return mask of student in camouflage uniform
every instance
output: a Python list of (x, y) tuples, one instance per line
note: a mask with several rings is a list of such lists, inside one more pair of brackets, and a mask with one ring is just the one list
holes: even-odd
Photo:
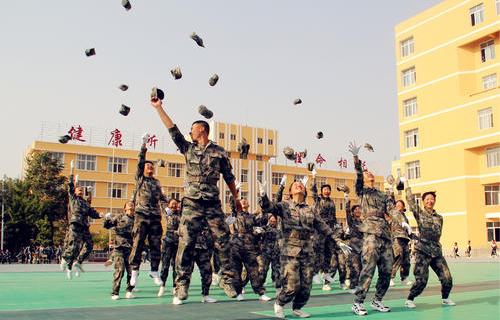
[[(157, 98), (152, 98), (151, 103), (158, 113), (162, 121), (168, 130), (174, 142), (186, 159), (186, 177), (188, 183), (182, 205), (183, 209), (179, 230), (179, 245), (176, 260), (176, 294), (173, 303), (177, 303), (187, 298), (191, 274), (186, 267), (191, 264), (192, 254), (197, 236), (201, 231), (208, 224), (214, 238), (221, 265), (222, 280), (219, 284), (229, 297), (236, 297), (237, 294), (233, 285), (234, 273), (231, 269), (230, 259), (229, 230), (224, 218), (219, 197), (219, 190), (217, 186), (221, 173), (235, 200), (238, 196), (231, 164), (225, 153), (224, 149), (208, 139), (210, 127), (206, 121), (196, 121), (192, 125), (190, 134), (193, 142), (187, 141), (162, 107), (162, 101)], [(236, 199), (236, 205), (241, 208), (240, 202)]]
[(393, 203), (386, 193), (374, 188), (374, 177), (372, 173), (367, 171), (363, 171), (361, 167), (361, 162), (358, 157), (360, 147), (353, 142), (349, 144), (349, 151), (353, 154), (357, 177), (355, 187), (356, 193), (359, 198), (363, 216), (363, 222), (359, 230), (364, 233), (362, 252), (362, 269), (359, 278), (359, 283), (355, 293), (355, 298), (352, 309), (357, 315), (366, 315), (367, 312), (363, 304), (370, 286), (376, 267), (378, 267), (378, 280), (377, 280), (375, 297), (371, 304), (373, 309), (383, 312), (389, 312), (390, 308), (384, 305), (382, 300), (390, 284), (391, 274), (393, 263), (393, 257), (389, 223), (387, 221), (385, 216), (390, 214), (393, 207)]
[(270, 215), (268, 220), (268, 224), (263, 227), (264, 229), (262, 245), (262, 265), (260, 266), (261, 282), (265, 283), (270, 264), (271, 266), (271, 277), (273, 284), (277, 289), (281, 288), (280, 273), (280, 250), (277, 243), (277, 221), (275, 216)]
[(234, 283), (238, 301), (244, 300), (242, 293), (244, 285), (242, 278), (242, 267), (244, 266), (247, 272), (247, 277), (250, 281), (254, 292), (259, 295), (259, 300), (264, 301), (270, 301), (269, 297), (265, 295), (265, 289), (263, 285), (262, 278), (259, 272), (259, 264), (257, 260), (257, 256), (260, 252), (256, 240), (256, 236), (263, 233), (264, 229), (260, 226), (264, 224), (265, 215), (250, 214), (248, 211), (249, 203), (245, 198), (241, 200), (242, 211), (237, 211), (235, 207), (233, 199), (231, 199), (233, 215), (236, 219), (233, 225), (234, 232), (231, 237), (230, 243), (231, 247), (231, 255), (232, 267), (234, 268), (236, 277)]
[(111, 299), (115, 300), (119, 299), (119, 293), (122, 279), (126, 271), (127, 274), (127, 281), (126, 298), (136, 298), (132, 291), (135, 287), (130, 284), (131, 275), (131, 271), (129, 263), (129, 258), (132, 248), (132, 231), (134, 224), (134, 216), (135, 206), (133, 202), (127, 202), (124, 207), (124, 212), (111, 216), (111, 212), (107, 214), (104, 224), (104, 228), (109, 229), (114, 228), (116, 233), (115, 240), (115, 244), (113, 256), (113, 261), (115, 269), (113, 276), (113, 286), (111, 295)]
[(391, 224), (391, 231), (392, 243), (394, 258), (394, 264), (392, 269), (390, 286), (394, 286), (395, 284), (393, 280), (395, 277), (398, 270), (400, 268), (401, 283), (407, 285), (412, 285), (411, 281), (407, 279), (409, 275), (411, 266), (410, 259), (410, 250), (408, 245), (410, 240), (411, 230), (408, 220), (405, 214), (406, 209), (405, 204), (402, 200), (398, 200), (392, 212), (390, 226)]
[(178, 243), (178, 229), (181, 217), (180, 208), (180, 203), (174, 198), (169, 199), (167, 209), (165, 210), (166, 232), (164, 238), (162, 239), (161, 266), (160, 276), (163, 283), (158, 292), (158, 296), (163, 296), (165, 292), (165, 285), (168, 275), (170, 265), (173, 266), (172, 274), (173, 288), (175, 288), (175, 279), (176, 275), (175, 270), (175, 258), (177, 253)]
[(419, 238), (415, 245), (415, 263), (414, 270), (415, 282), (411, 288), (405, 305), (410, 308), (415, 308), (414, 298), (421, 294), (427, 284), (429, 273), (429, 266), (434, 270), (441, 283), (442, 305), (454, 306), (456, 304), (449, 297), (452, 287), (452, 277), (446, 261), (443, 256), (440, 242), (440, 238), (442, 233), (443, 219), (441, 215), (437, 214), (434, 208), (436, 198), (436, 194), (432, 191), (423, 193), (422, 200), (424, 206), (423, 210), (416, 204), (412, 193), (407, 181), (405, 181), (406, 196), (407, 202), (416, 220), (419, 232)]
[(80, 185), (75, 187), (74, 176), (74, 163), (72, 160), (71, 165), (71, 173), (69, 177), (68, 191), (69, 195), (70, 224), (68, 233), (66, 236), (66, 244), (64, 252), (62, 255), (61, 263), (60, 267), (63, 272), (66, 271), (68, 279), (72, 279), (72, 269), (73, 265), (79, 271), (83, 271), (80, 261), (74, 262), (80, 253), (82, 246), (82, 242), (88, 237), (85, 237), (85, 232), (89, 217), (96, 219), (100, 218), (104, 215), (98, 213), (94, 208), (92, 208), (87, 200), (83, 198), (84, 190)]
[(148, 238), (150, 256), (151, 270), (150, 275), (158, 286), (164, 285), (158, 272), (161, 255), (161, 239), (163, 232), (161, 221), (161, 208), (167, 207), (167, 202), (161, 188), (160, 181), (153, 177), (155, 170), (154, 164), (150, 161), (146, 161), (146, 142), (149, 136), (146, 133), (143, 137), (143, 142), (139, 156), (138, 165), (136, 175), (136, 188), (134, 198), (137, 202), (135, 214), (133, 233), (133, 247), (130, 256), (129, 262), (132, 270), (131, 285), (136, 286), (138, 278), (142, 255), (142, 251), (146, 248), (145, 243), (146, 238)]
[(348, 198), (348, 194), (343, 195), (346, 199), (346, 215), (348, 227), (349, 245), (351, 247), (352, 251), (348, 258), (348, 265), (350, 272), (349, 279), (350, 283), (349, 286), (350, 292), (354, 294), (359, 280), (359, 275), (361, 271), (361, 255), (363, 243), (363, 233), (359, 230), (362, 224), (361, 217), (361, 208), (358, 204), (351, 207), (351, 202)]
[[(94, 244), (90, 230), (90, 222), (88, 218), (84, 220), (85, 226), (84, 230), (82, 234), (82, 241), (80, 251), (76, 263), (74, 263), (74, 266), (77, 267), (75, 271), (75, 276), (78, 277), (80, 276), (80, 271), (84, 273), (84, 269), (82, 267), (83, 261), (88, 258), (91, 253), (93, 249)], [(86, 189), (88, 194), (87, 199), (86, 199), (90, 207), (91, 206), (92, 198), (92, 189), (89, 185)]]
[[(264, 212), (272, 212), (273, 214), (282, 218), (283, 241), (283, 245), (281, 249), (281, 273), (283, 277), (282, 288), (277, 298), (274, 308), (276, 317), (281, 318), (285, 318), (283, 307), (285, 304), (293, 300), (292, 315), (298, 317), (308, 317), (310, 316), (301, 310), (309, 298), (312, 285), (312, 280), (314, 269), (312, 238), (315, 232), (322, 233), (329, 237), (335, 237), (334, 232), (305, 201), (307, 195), (305, 185), (300, 181), (294, 181), (290, 187), (290, 193), (293, 199), (292, 201), (271, 203), (267, 197), (264, 188), (260, 187), (259, 189), (262, 199), (262, 208)], [(335, 238), (337, 245), (342, 248), (348, 251), (348, 247), (337, 238)]]

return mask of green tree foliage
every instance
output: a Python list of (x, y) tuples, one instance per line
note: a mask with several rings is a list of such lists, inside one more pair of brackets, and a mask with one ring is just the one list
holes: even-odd
[(96, 233), (91, 233), (93, 241), (94, 241), (94, 248), (97, 249), (104, 249), (108, 248), (109, 242), (109, 233), (104, 231)]

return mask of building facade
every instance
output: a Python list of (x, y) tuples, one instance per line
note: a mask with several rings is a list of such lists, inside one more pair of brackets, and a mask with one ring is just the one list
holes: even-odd
[[(34, 153), (48, 152), (65, 166), (62, 174), (68, 176), (70, 171), (70, 162), (74, 160), (76, 173), (79, 177), (79, 185), (92, 187), (92, 204), (99, 213), (120, 212), (124, 205), (132, 196), (135, 186), (135, 178), (141, 141), (140, 135), (115, 129), (101, 129), (78, 125), (60, 124), (43, 124), (39, 139), (26, 149), (24, 159)], [(225, 149), (233, 167), (233, 174), (243, 185), (239, 195), (249, 201), (252, 213), (259, 210), (257, 200), (258, 188), (257, 181), (267, 181), (267, 193), (274, 197), (279, 189), (279, 184), (284, 174), (288, 177), (284, 195), (288, 195), (288, 188), (292, 182), (310, 174), (307, 168), (307, 158), (303, 159), (303, 163), (288, 166), (273, 164), (273, 160), (280, 151), (278, 142), (278, 131), (219, 122), (210, 122), (210, 139)], [(148, 151), (146, 159), (154, 161), (165, 161), (165, 167), (160, 167), (157, 162), (155, 177), (159, 179), (167, 198), (174, 197), (180, 200), (184, 193), (185, 160), (183, 155), (177, 152), (174, 144), (169, 136), (151, 135), (155, 137), (147, 142)], [(355, 204), (354, 184), (356, 177), (354, 170), (347, 172), (318, 169), (317, 185), (330, 184), (332, 187), (332, 197), (336, 203), (338, 220), (345, 225), (345, 204), (343, 193), (336, 190), (336, 186), (346, 184), (351, 190), (350, 197)], [(221, 178), (219, 184), (221, 202), (225, 211), (230, 212), (229, 204), (230, 190)], [(244, 137), (250, 146), (249, 154), (243, 159), (238, 151), (238, 144)], [(101, 218), (91, 222), (91, 232), (103, 232)], [(72, 139), (68, 144), (57, 143), (58, 137), (66, 134), (70, 135)], [(376, 187), (383, 190), (383, 177), (376, 175)], [(312, 197), (309, 191), (308, 202), (312, 205)]]
[(491, 240), (500, 240), (500, 208), (499, 204), (500, 168), (500, 88), (497, 81), (500, 71), (500, 0), (447, 0), (397, 25), (395, 31), (398, 107), (399, 115), (400, 159), (392, 163), (392, 174), (407, 177), (414, 193), (418, 196), (426, 191), (437, 190), (436, 210), (444, 216), (444, 228), (441, 240), (443, 248), (450, 249), (456, 241), (462, 249), (470, 239), (473, 248), (486, 248)]

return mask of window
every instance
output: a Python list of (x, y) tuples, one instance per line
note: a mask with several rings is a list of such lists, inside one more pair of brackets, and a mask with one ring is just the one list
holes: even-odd
[(412, 129), (414, 130), (405, 131), (405, 147), (408, 148), (418, 147), (418, 129)]
[(382, 186), (380, 182), (375, 182), (374, 184), (374, 188), (378, 190), (381, 190), (382, 192)]
[(263, 144), (263, 138), (257, 138), (257, 143), (259, 144)]
[(316, 177), (316, 185), (319, 192), (321, 192), (321, 187), (324, 185), (328, 184), (327, 182), (327, 178), (325, 177)]
[(414, 42), (413, 37), (411, 37), (400, 42), (400, 53), (401, 57), (405, 57), (413, 53), (414, 51)]
[(262, 161), (263, 160), (262, 155), (256, 155), (256, 161)]
[(95, 171), (96, 169), (96, 156), (94, 155), (77, 154), (77, 170), (82, 170)]
[(495, 3), (496, 7), (496, 14), (499, 15), (500, 15), (500, 0), (496, 0), (496, 5)]
[(416, 74), (415, 67), (413, 67), (402, 71), (402, 83), (403, 87), (409, 86), (415, 84), (416, 80)]
[(123, 158), (114, 158), (114, 163), (113, 161), (113, 157), (109, 157), (108, 164), (108, 170), (109, 172), (122, 173), (126, 173), (127, 171), (127, 159)]
[(164, 189), (166, 189), (166, 191), (165, 195), (167, 199), (172, 198), (179, 200), (182, 198), (183, 192), (183, 188), (181, 187), (170, 187), (168, 186)]
[(268, 139), (268, 145), (273, 145), (273, 139)]
[(220, 132), (219, 135), (219, 139), (224, 139), (224, 132)]
[(492, 74), (482, 78), (483, 88), (485, 90), (496, 87), (497, 85), (497, 74)]
[(340, 198), (335, 198), (334, 201), (335, 206), (337, 210), (345, 210), (345, 203), (344, 199)]
[(414, 162), (410, 162), (406, 163), (406, 175), (408, 179), (416, 179), (420, 178), (420, 165), (419, 161), (412, 161)]
[(478, 5), (471, 8), (470, 9), (471, 25), (473, 26), (484, 21), (484, 12), (483, 5), (482, 3)]
[(244, 199), (248, 201), (248, 191), (241, 191), (241, 199)]
[(167, 173), (168, 177), (177, 177), (177, 178), (185, 176), (184, 175), (184, 164), (179, 163), (175, 163), (169, 162), (168, 164), (168, 168)]
[(485, 185), (485, 204), (488, 205), (499, 205), (500, 191), (500, 185)]
[(487, 162), (487, 166), (488, 168), (500, 166), (500, 147), (496, 147), (492, 148), (487, 148), (486, 150)]
[(272, 175), (272, 185), (280, 185), (280, 183), (284, 174), (285, 173), (273, 172)]
[(301, 181), (305, 176), (306, 175), (295, 174), (294, 177), (294, 181)]
[(236, 140), (236, 134), (230, 134), (230, 139), (232, 140)]
[(127, 185), (124, 183), (108, 183), (108, 190), (107, 195), (108, 197), (117, 198), (125, 198), (128, 196), (126, 195)]
[(481, 60), (482, 62), (486, 62), (491, 60), (495, 58), (494, 42), (493, 38), (492, 40), (490, 40), (481, 44), (480, 46), (481, 56)]
[(486, 222), (487, 234), (487, 240), (490, 241), (494, 240), (495, 241), (500, 241), (500, 222)]
[(345, 185), (346, 181), (347, 180), (343, 179), (335, 178), (334, 181), (334, 188), (341, 187), (339, 186)]
[(262, 184), (263, 175), (263, 171), (261, 170), (257, 170), (257, 181), (261, 182)]
[(230, 204), (231, 195), (232, 195), (230, 190), (226, 190), (225, 193), (225, 204), (228, 204), (226, 205)]
[(401, 168), (399, 168), (396, 170), (397, 176), (397, 177), (401, 177)]
[(95, 181), (88, 181), (80, 180), (78, 183), (78, 185), (83, 187), (84, 189), (84, 196), (87, 197), (89, 196), (89, 192), (87, 191), (87, 187), (91, 187), (92, 189), (91, 193), (93, 198), (94, 196), (95, 198), (96, 194)]
[(417, 115), (418, 111), (417, 104), (417, 98), (415, 97), (407, 100), (405, 100), (403, 101), (404, 111), (404, 115), (405, 117), (409, 117)]
[(244, 153), (240, 153), (240, 159), (247, 159), (248, 158), (248, 154)]
[(415, 204), (419, 207), (421, 207), (422, 203), (421, 197), (421, 193), (415, 193), (417, 194), (413, 194), (414, 198), (414, 200)]
[(49, 153), (51, 157), (51, 158), (57, 161), (58, 165), (63, 166), (64, 166), (64, 153), (56, 152), (51, 152)]
[(493, 127), (493, 117), (492, 108), (490, 107), (491, 108), (482, 109), (478, 111), (478, 126), (479, 130), (488, 129)]
[(230, 151), (226, 151), (226, 156), (227, 158), (231, 158), (231, 152)]
[(241, 179), (240, 179), (242, 183), (244, 182), (248, 182), (248, 176), (249, 170), (247, 169), (241, 169)]

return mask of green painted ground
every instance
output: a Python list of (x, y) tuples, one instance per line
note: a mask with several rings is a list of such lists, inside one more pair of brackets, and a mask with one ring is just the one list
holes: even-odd
[[(65, 278), (65, 274), (56, 271), (45, 273), (0, 273), (0, 319), (65, 319), (72, 313), (71, 308), (82, 308), (87, 318), (106, 316), (119, 316), (121, 320), (128, 319), (138, 319), (137, 312), (141, 313), (141, 318), (165, 313), (170, 319), (261, 319), (272, 315), (272, 302), (260, 302), (247, 285), (246, 302), (233, 302), (217, 287), (212, 287), (211, 295), (221, 302), (214, 305), (200, 305), (201, 291), (199, 273), (195, 271), (189, 297), (184, 306), (171, 306), (172, 295), (169, 291), (162, 299), (157, 297), (158, 288), (147, 275), (146, 271), (141, 271), (138, 288), (137, 299), (121, 299), (117, 301), (110, 300), (112, 271), (88, 272), (70, 281)], [(442, 307), (440, 303), (439, 282), (432, 270), (427, 290), (416, 301), (418, 308), (414, 310), (408, 310), (403, 306), (409, 287), (398, 286), (390, 288), (386, 297), (386, 303), (394, 310), (389, 315), (371, 312), (367, 304), (370, 319), (381, 317), (387, 320), (403, 316), (409, 320), (429, 317), (437, 319), (463, 319), (498, 318), (500, 291), (500, 262), (461, 262), (449, 261), (455, 286), (451, 296), (459, 305), (455, 307)], [(352, 295), (338, 289), (338, 281), (331, 292), (322, 291), (318, 284), (313, 287), (311, 300), (304, 310), (312, 314), (315, 319), (353, 317), (350, 307)], [(268, 286), (268, 296), (275, 297), (275, 289)], [(171, 285), (170, 275), (167, 284)], [(124, 297), (124, 288), (122, 287), (122, 297)]]

